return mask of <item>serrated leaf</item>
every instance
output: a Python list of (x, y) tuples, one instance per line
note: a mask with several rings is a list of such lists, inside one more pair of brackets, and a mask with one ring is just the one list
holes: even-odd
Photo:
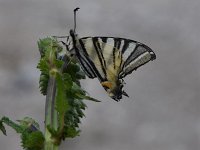
[(6, 134), (6, 130), (4, 126), (2, 121), (0, 121), (0, 129), (5, 136)]
[(24, 132), (22, 135), (22, 144), (23, 148), (27, 149), (28, 150), (42, 150), (44, 146), (44, 143), (45, 139), (42, 132), (40, 131), (36, 131), (34, 132)]
[(64, 71), (65, 72), (70, 74), (72, 78), (72, 80), (75, 81), (73, 82), (78, 81), (78, 79), (84, 78), (82, 74), (78, 75), (78, 72), (80, 72), (80, 67), (78, 65), (71, 62), (69, 65), (68, 63), (68, 65)]
[(38, 69), (42, 72), (46, 74), (50, 73), (49, 72), (49, 68), (50, 70), (48, 63), (47, 64), (47, 59), (45, 58), (41, 58), (37, 66)]
[(45, 58), (41, 58), (39, 62), (37, 67), (41, 72), (39, 82), (39, 87), (42, 94), (45, 95), (47, 94), (47, 89), (49, 77), (49, 67)]
[(65, 131), (66, 135), (65, 136), (69, 138), (73, 138), (79, 135), (80, 131), (81, 130), (76, 130), (76, 128), (70, 127), (66, 128)]
[(41, 73), (39, 81), (39, 87), (42, 94), (45, 95), (47, 94), (47, 89), (48, 85), (49, 75), (47, 74)]
[(7, 125), (14, 129), (17, 133), (22, 133), (24, 130), (25, 129), (21, 126), (12, 121), (7, 117), (3, 117), (1, 120), (1, 122), (2, 122)]
[(77, 109), (78, 116), (82, 118), (85, 116), (81, 109)]
[(80, 71), (76, 73), (76, 78), (79, 79), (85, 79), (86, 77), (84, 72), (82, 71)]
[(70, 75), (71, 74), (65, 73), (63, 75), (64, 85), (66, 90), (72, 89), (71, 88), (73, 84), (72, 79)]
[(79, 72), (80, 70), (80, 68), (77, 64), (71, 63), (69, 64), (67, 69), (69, 70), (67, 71), (74, 72)]
[(41, 39), (37, 42), (39, 50), (41, 57), (44, 57), (45, 55), (46, 47), (50, 45), (49, 44), (51, 40), (51, 38), (44, 38), (46, 39)]
[(85, 94), (85, 91), (79, 86), (74, 82), (73, 81), (72, 92), (75, 93)]
[(64, 62), (61, 60), (57, 60), (54, 62), (56, 67), (59, 68), (61, 68)]
[(96, 102), (101, 102), (101, 101), (96, 99), (89, 96), (83, 95), (79, 93), (76, 93), (75, 95), (80, 98), (83, 99), (84, 99)]
[[(43, 57), (47, 56), (48, 51), (52, 49), (53, 48), (56, 48), (57, 49), (57, 53), (58, 52), (62, 51), (62, 48), (55, 39), (48, 37), (47, 38), (41, 39), (38, 41), (38, 46), (40, 53), (41, 57)], [(51, 49), (49, 49), (50, 47)]]
[(74, 101), (75, 106), (80, 108), (81, 109), (85, 109), (87, 106), (82, 100), (76, 99)]

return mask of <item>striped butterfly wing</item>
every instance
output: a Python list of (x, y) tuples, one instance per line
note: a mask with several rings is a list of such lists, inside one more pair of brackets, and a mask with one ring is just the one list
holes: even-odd
[(143, 65), (157, 58), (154, 52), (147, 46), (146, 45), (136, 41), (131, 40), (123, 39), (123, 45), (122, 49), (121, 49), (124, 62), (122, 68), (122, 69), (119, 75), (119, 78), (123, 78), (127, 75), (131, 73), (138, 68)]
[(139, 67), (143, 65), (151, 60), (154, 60), (156, 57), (155, 53), (147, 46), (143, 44), (136, 41), (131, 40), (122, 38), (106, 37), (86, 37), (84, 38), (78, 39), (81, 46), (82, 51), (83, 49), (82, 55), (85, 55), (85, 57), (79, 57), (84, 60), (86, 59), (88, 63), (85, 63), (83, 68), (86, 68), (85, 72), (93, 72), (91, 77), (98, 77), (101, 81), (105, 81), (111, 79), (116, 78), (120, 79), (131, 73)]
[(83, 57), (80, 58), (86, 60), (87, 58), (87, 60), (91, 66), (87, 65), (83, 67), (85, 67), (87, 71), (86, 72), (93, 70), (95, 73), (96, 77), (98, 77), (101, 82), (109, 80), (117, 77), (121, 69), (120, 70), (122, 63), (122, 57), (121, 52), (109, 43), (107, 43), (112, 41), (104, 41), (106, 40), (105, 38), (97, 37), (86, 37), (80, 39), (79, 42), (83, 51), (83, 54), (87, 56)]
[(106, 37), (86, 37), (78, 39), (72, 34), (74, 41), (74, 46), (73, 50), (75, 50), (75, 54), (80, 63), (82, 68), (89, 78), (98, 78), (101, 84), (107, 92), (110, 97), (117, 101), (119, 101), (122, 97), (122, 95), (128, 96), (126, 92), (123, 89), (123, 80), (120, 80), (123, 78), (134, 70), (148, 62), (156, 58), (156, 56), (152, 50), (147, 46), (141, 43), (131, 40), (122, 38)]

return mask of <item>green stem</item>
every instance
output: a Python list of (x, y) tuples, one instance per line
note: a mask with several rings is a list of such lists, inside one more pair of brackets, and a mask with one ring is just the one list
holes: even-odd
[(48, 82), (48, 87), (46, 99), (45, 110), (45, 143), (44, 150), (58, 150), (58, 144), (57, 146), (53, 140), (52, 141), (51, 134), (48, 129), (47, 126), (49, 126), (56, 130), (58, 127), (58, 116), (57, 112), (55, 108), (55, 103), (56, 87), (56, 80), (54, 76), (50, 76), (49, 83)]

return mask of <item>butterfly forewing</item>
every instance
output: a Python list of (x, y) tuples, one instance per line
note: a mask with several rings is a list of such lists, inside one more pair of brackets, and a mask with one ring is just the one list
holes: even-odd
[(118, 78), (118, 75), (121, 70), (121, 67), (123, 63), (122, 54), (120, 50), (119, 51), (120, 45), (119, 41), (118, 43), (114, 41), (114, 38), (100, 37), (88, 37), (86, 38), (82, 38), (80, 39), (80, 43), (84, 43), (81, 45), (85, 47), (82, 47), (86, 50), (87, 54), (94, 64), (97, 69), (99, 74), (100, 74), (104, 81), (115, 78)]
[[(91, 69), (92, 70), (94, 71), (96, 76), (102, 81), (104, 81), (106, 77), (105, 63), (104, 60), (103, 56), (100, 49), (100, 46), (98, 45), (97, 44), (93, 38), (89, 38), (85, 39), (80, 39), (79, 42), (84, 53), (83, 57), (85, 57), (88, 61), (89, 63), (90, 61)], [(87, 65), (84, 67), (88, 68)], [(77, 59), (81, 59), (83, 58), (79, 58)]]

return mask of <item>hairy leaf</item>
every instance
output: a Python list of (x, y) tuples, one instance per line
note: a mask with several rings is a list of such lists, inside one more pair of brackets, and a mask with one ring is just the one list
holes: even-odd
[(45, 139), (42, 132), (41, 131), (29, 132), (28, 132), (25, 130), (22, 134), (21, 136), (22, 140), (22, 147), (27, 150), (42, 150), (44, 146), (44, 143)]

